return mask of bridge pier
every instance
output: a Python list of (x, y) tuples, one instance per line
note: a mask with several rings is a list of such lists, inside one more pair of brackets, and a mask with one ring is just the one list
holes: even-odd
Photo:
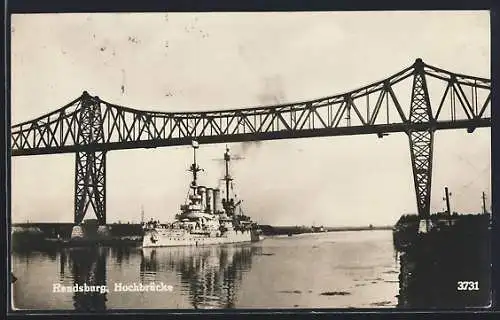
[(82, 227), (80, 225), (76, 225), (74, 226), (73, 226), (71, 234), (71, 239), (82, 238), (84, 237), (84, 233)]
[(418, 233), (426, 233), (430, 231), (432, 227), (432, 223), (431, 223), (430, 219), (421, 219), (419, 223)]
[(110, 236), (110, 230), (108, 226), (104, 225), (99, 225), (97, 231), (97, 235), (100, 237), (106, 237)]
[[(430, 216), (430, 207), (431, 185), (432, 171), (433, 141), (435, 128), (433, 126), (434, 122), (424, 70), (424, 65), (421, 59), (417, 59), (414, 65), (414, 73), (409, 121), (412, 124), (431, 123), (430, 128), (423, 130), (416, 130), (410, 129), (406, 132), (409, 136), (410, 150), (417, 204), (418, 216), (422, 219), (428, 219)], [(429, 225), (426, 220), (425, 226)]]

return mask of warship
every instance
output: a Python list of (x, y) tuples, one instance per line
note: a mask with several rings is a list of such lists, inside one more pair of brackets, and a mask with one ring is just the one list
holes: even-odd
[(229, 164), (231, 157), (228, 146), (224, 154), (225, 170), (223, 181), (225, 181), (225, 197), (221, 200), (221, 190), (217, 188), (208, 188), (197, 183), (198, 173), (203, 170), (198, 165), (196, 159), (196, 152), (199, 147), (198, 141), (192, 141), (193, 153), (193, 162), (188, 171), (192, 172), (192, 181), (189, 187), (186, 203), (180, 205), (180, 213), (176, 214), (172, 222), (162, 223), (158, 220), (151, 220), (143, 224), (144, 232), (142, 248), (181, 246), (200, 246), (205, 245), (259, 241), (263, 239), (262, 233), (258, 225), (241, 211), (241, 200), (235, 201), (230, 192), (233, 188), (233, 179), (229, 172)]

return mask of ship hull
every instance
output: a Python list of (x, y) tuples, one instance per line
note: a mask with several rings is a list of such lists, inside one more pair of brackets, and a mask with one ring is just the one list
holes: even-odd
[(158, 230), (149, 230), (144, 233), (142, 248), (165, 247), (188, 246), (201, 246), (223, 244), (249, 242), (261, 240), (258, 234), (250, 231), (231, 231), (219, 236), (215, 236), (203, 235), (187, 233), (183, 234), (163, 233)]

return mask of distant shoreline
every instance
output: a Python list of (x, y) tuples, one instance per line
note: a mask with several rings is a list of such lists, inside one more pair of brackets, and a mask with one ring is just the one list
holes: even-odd
[(360, 231), (379, 230), (393, 230), (393, 226), (375, 226), (371, 227), (343, 227), (327, 228), (327, 230), (332, 232), (337, 231)]
[[(362, 226), (364, 227), (324, 227), (325, 230), (330, 231), (355, 231), (374, 230), (392, 230), (394, 226), (378, 226), (368, 227)], [(311, 228), (309, 227), (293, 226), (270, 226), (270, 227), (278, 229), (289, 230), (298, 229), (303, 229), (307, 230)], [(266, 225), (264, 226), (268, 226), (270, 225)]]
[[(382, 229), (392, 229), (394, 226), (375, 226), (371, 227), (367, 226), (340, 227), (324, 227), (325, 229), (334, 231), (337, 230), (359, 230)], [(15, 222), (10, 224), (13, 226), (38, 225), (72, 225), (75, 223), (67, 222)], [(276, 228), (292, 229), (295, 228), (311, 228), (306, 226), (288, 226), (270, 225), (266, 225), (262, 224), (262, 226), (270, 226)], [(130, 223), (118, 222), (106, 223), (109, 225), (140, 225), (140, 223), (134, 222)], [(314, 226), (317, 227), (319, 226)]]
[[(283, 226), (259, 225), (260, 228), (264, 236), (283, 235), (289, 235), (309, 233), (339, 232), (358, 231), (389, 230), (393, 230), (393, 226), (367, 226), (345, 227), (305, 226)], [(41, 232), (48, 235), (55, 236), (57, 233), (66, 238), (70, 236), (73, 225), (72, 223), (13, 223), (12, 226), (15, 229), (14, 233), (35, 232)], [(116, 236), (127, 236), (142, 235), (142, 229), (141, 224), (135, 223), (107, 223), (111, 231)]]
[(369, 226), (347, 227), (323, 227), (323, 231), (319, 231), (317, 226), (315, 226), (315, 231), (312, 227), (302, 226), (279, 226), (263, 225), (259, 225), (265, 235), (288, 235), (308, 233), (336, 232), (355, 231), (361, 231), (384, 230), (392, 230), (394, 226)]

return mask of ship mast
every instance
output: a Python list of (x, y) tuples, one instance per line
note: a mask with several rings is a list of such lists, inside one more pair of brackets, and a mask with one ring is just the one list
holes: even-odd
[(230, 181), (232, 181), (233, 180), (229, 174), (229, 164), (230, 158), (229, 149), (226, 145), (226, 153), (224, 154), (225, 166), (225, 175), (224, 179), (226, 183), (226, 199), (228, 202), (230, 198), (229, 195), (229, 189)]
[(202, 171), (202, 169), (200, 169), (196, 162), (196, 149), (199, 148), (199, 145), (197, 141), (193, 140), (192, 144), (193, 150), (193, 162), (191, 166), (190, 167), (189, 171), (192, 172), (193, 178), (192, 182), (191, 183), (191, 188), (193, 189), (194, 193), (196, 193), (197, 181), (197, 173), (200, 171)]
[(233, 180), (229, 173), (229, 164), (230, 158), (229, 149), (226, 144), (226, 152), (224, 153), (225, 169), (225, 175), (223, 179), (225, 182), (226, 192), (226, 196), (224, 200), (223, 198), (223, 206), (229, 216), (230, 212), (231, 214), (231, 205), (229, 192), (230, 186), (230, 182)]

